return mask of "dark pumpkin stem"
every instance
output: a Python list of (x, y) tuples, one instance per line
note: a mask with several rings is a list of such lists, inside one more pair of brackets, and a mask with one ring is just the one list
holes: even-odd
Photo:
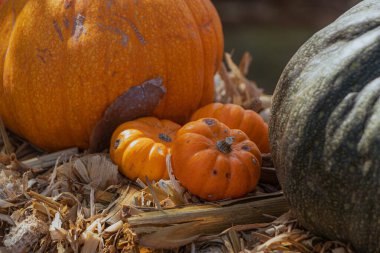
[(163, 133), (160, 133), (158, 137), (160, 137), (158, 138), (165, 142), (172, 142), (172, 141), (171, 137)]
[(223, 140), (221, 140), (217, 142), (217, 146), (219, 151), (226, 154), (230, 153), (232, 150), (232, 148), (231, 147), (234, 141), (234, 137), (227, 137)]

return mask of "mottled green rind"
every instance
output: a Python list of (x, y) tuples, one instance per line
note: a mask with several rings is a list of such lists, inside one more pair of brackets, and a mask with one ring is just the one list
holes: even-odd
[(347, 12), (333, 23), (316, 34), (302, 46), (288, 64), (280, 79), (274, 95), (272, 120), (270, 124), (270, 135), (273, 155), (279, 179), (292, 208), (306, 227), (327, 238), (343, 240), (352, 244), (358, 252), (380, 252), (380, 34), (380, 1), (370, 0), (362, 2)]

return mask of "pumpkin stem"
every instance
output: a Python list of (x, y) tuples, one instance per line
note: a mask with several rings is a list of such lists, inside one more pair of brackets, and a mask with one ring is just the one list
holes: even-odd
[(162, 133), (161, 132), (158, 136), (160, 140), (161, 140), (165, 142), (169, 142), (168, 143), (172, 142), (172, 141), (171, 137), (166, 134)]
[(231, 147), (235, 139), (234, 137), (227, 137), (223, 140), (217, 141), (217, 147), (220, 152), (227, 154), (231, 152), (232, 150), (232, 148)]

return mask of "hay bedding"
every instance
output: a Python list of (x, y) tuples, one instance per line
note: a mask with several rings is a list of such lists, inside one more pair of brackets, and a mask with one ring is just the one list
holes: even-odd
[[(116, 166), (111, 162), (107, 153), (97, 154), (87, 154), (75, 148), (51, 154), (44, 153), (20, 138), (6, 131), (0, 119), (0, 252), (179, 252), (317, 252), (346, 253), (353, 252), (348, 245), (338, 242), (324, 240), (301, 228), (288, 209), (276, 178), (270, 156), (264, 157), (263, 174), (256, 191), (239, 200), (229, 200), (211, 203), (204, 203), (184, 190), (172, 175), (169, 181), (149, 182), (146, 186), (141, 182), (131, 182), (119, 174)], [(263, 95), (254, 83), (244, 78), (251, 60), (247, 53), (238, 67), (233, 63), (230, 56), (226, 57), (229, 70), (223, 65), (216, 79), (216, 92), (218, 101), (235, 103), (261, 112), (263, 117), (269, 119), (270, 97)], [(168, 157), (168, 167), (170, 175), (170, 158)]]

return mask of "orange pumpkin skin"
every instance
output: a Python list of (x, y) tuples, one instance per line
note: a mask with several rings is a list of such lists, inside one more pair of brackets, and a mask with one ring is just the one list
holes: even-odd
[(230, 128), (235, 129), (239, 129), (246, 133), (251, 140), (257, 145), (262, 153), (270, 153), (269, 134), (268, 125), (264, 121), (259, 114), (254, 111), (250, 110), (245, 110), (240, 105), (230, 104), (213, 103), (203, 107), (199, 109), (192, 115), (191, 120), (193, 121), (202, 118), (214, 118), (225, 124)]
[(146, 183), (146, 177), (151, 181), (153, 180), (158, 181), (161, 179), (167, 179), (168, 175), (166, 167), (166, 157), (170, 152), (170, 148), (180, 125), (168, 120), (162, 120), (152, 117), (146, 117), (122, 124), (117, 128), (112, 137), (110, 149), (110, 155), (113, 162), (118, 165), (121, 173), (132, 180), (140, 179)]
[(7, 0), (0, 9), (0, 113), (7, 127), (41, 148), (55, 150), (73, 146), (87, 148), (92, 130), (108, 106), (119, 96), (133, 87), (153, 78), (162, 78), (167, 92), (153, 113), (157, 117), (170, 119), (181, 123), (189, 119), (192, 112), (213, 100), (213, 77), (222, 59), (223, 47), (223, 36), (219, 17), (210, 0), (157, 0), (153, 1), (117, 0), (110, 1), (98, 0), (85, 1), (65, 0)]
[(203, 199), (213, 201), (228, 198), (235, 198), (243, 196), (253, 190), (257, 184), (260, 176), (261, 160), (261, 154), (255, 143), (249, 140), (248, 136), (240, 130), (232, 130), (222, 123), (218, 122), (216, 119), (208, 118), (188, 123), (177, 132), (176, 139), (172, 147), (172, 165), (174, 174), (184, 187), (188, 189), (191, 193), (200, 197)]

